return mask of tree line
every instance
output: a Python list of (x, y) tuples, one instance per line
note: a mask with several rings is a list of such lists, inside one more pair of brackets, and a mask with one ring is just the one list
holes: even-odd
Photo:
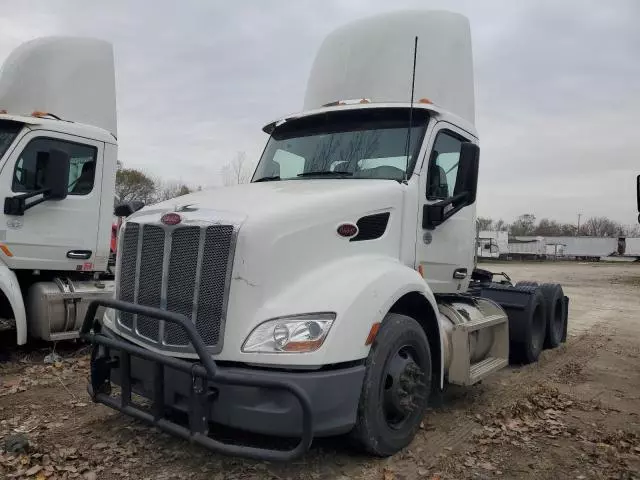
[[(122, 202), (137, 200), (143, 202), (147, 205), (156, 203), (191, 193), (197, 190), (202, 190), (202, 187), (191, 187), (182, 182), (176, 181), (169, 181), (149, 175), (143, 171), (131, 168), (125, 168), (122, 162), (118, 161), (116, 176), (116, 197)], [(253, 166), (247, 159), (245, 152), (238, 152), (232, 160), (221, 168), (222, 183), (226, 186), (244, 183), (249, 181), (253, 172)]]
[(532, 214), (522, 214), (511, 225), (501, 219), (495, 220), (485, 217), (478, 217), (478, 230), (483, 231), (491, 230), (496, 231), (506, 231), (512, 236), (588, 236), (599, 237), (640, 236), (640, 227), (636, 226), (627, 226), (606, 217), (590, 217), (578, 226), (577, 224), (559, 222), (545, 217), (537, 221), (536, 216)]
[(181, 182), (173, 181), (168, 181), (158, 178), (154, 178), (139, 170), (131, 168), (125, 168), (121, 162), (118, 162), (116, 176), (116, 196), (119, 202), (135, 201), (143, 201), (146, 205), (156, 203), (187, 194), (202, 188), (194, 189)]

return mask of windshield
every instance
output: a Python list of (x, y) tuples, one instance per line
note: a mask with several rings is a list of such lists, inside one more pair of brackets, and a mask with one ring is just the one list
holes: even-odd
[(253, 181), (317, 178), (368, 178), (402, 180), (408, 167), (409, 177), (412, 171), (422, 143), (429, 115), (423, 110), (414, 110), (410, 136), (409, 161), (407, 161), (407, 149), (409, 114), (408, 108), (383, 108), (326, 113), (289, 121), (276, 128), (269, 140), (254, 174)]
[(17, 135), (20, 131), (23, 125), (21, 123), (12, 121), (4, 120), (0, 120), (0, 159), (3, 156), (9, 147), (13, 142)]

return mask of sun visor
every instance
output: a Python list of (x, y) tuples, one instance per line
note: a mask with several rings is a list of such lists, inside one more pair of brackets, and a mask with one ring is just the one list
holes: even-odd
[(409, 102), (411, 97), (411, 82), (415, 37), (419, 36), (416, 62), (415, 101), (425, 98), (471, 123), (475, 123), (473, 66), (470, 27), (467, 18), (459, 14), (443, 11), (404, 11), (383, 14), (353, 22), (337, 29), (328, 36), (322, 44), (313, 63), (304, 101), (304, 110), (319, 108), (335, 101), (367, 98), (373, 102)]
[(117, 135), (114, 57), (111, 43), (97, 39), (74, 37), (44, 37), (23, 44), (13, 51), (5, 61), (0, 72), (0, 109), (12, 114), (30, 115), (34, 111), (48, 112), (66, 120), (97, 126)]

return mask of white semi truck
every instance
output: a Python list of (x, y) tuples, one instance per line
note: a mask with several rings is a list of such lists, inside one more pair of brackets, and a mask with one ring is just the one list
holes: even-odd
[[(15, 328), (17, 345), (23, 345), (31, 338), (55, 341), (77, 337), (90, 300), (113, 297), (115, 261), (110, 243), (113, 223), (117, 142), (114, 63), (112, 46), (108, 42), (87, 38), (47, 37), (24, 43), (6, 59), (0, 72), (0, 190), (3, 201), (3, 213), (0, 222), (0, 315), (2, 327)], [(126, 213), (133, 211), (132, 205), (123, 205)]]
[[(479, 166), (478, 138), (474, 124), (474, 87), (469, 23), (463, 16), (446, 12), (400, 12), (361, 20), (336, 30), (323, 43), (313, 65), (302, 111), (265, 125), (269, 139), (250, 183), (202, 192), (141, 209), (125, 220), (118, 241), (115, 299), (91, 302), (81, 335), (93, 345), (89, 391), (93, 400), (220, 453), (283, 461), (304, 454), (314, 437), (346, 434), (366, 452), (381, 456), (393, 455), (411, 442), (430, 403), (448, 384), (471, 385), (509, 364), (535, 362), (544, 346), (555, 347), (565, 340), (568, 302), (559, 285), (494, 283), (491, 273), (475, 269), (476, 190)], [(250, 438), (276, 437), (297, 438), (297, 442), (241, 443), (228, 431), (250, 432)], [(95, 315), (98, 308), (107, 308), (104, 316)]]

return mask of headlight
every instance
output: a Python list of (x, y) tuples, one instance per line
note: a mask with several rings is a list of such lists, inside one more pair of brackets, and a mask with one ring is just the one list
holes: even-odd
[(302, 353), (315, 351), (322, 345), (335, 319), (335, 313), (317, 313), (278, 318), (266, 321), (256, 327), (247, 338), (242, 347), (242, 351), (246, 353)]

